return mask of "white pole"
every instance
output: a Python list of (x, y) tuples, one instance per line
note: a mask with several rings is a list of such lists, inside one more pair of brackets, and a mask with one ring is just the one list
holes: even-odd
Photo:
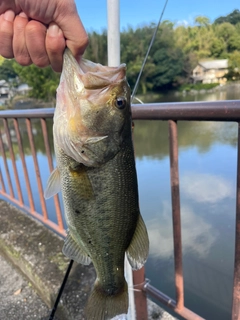
[(108, 26), (108, 65), (112, 67), (117, 67), (120, 63), (120, 23), (119, 4), (119, 0), (107, 0), (107, 4)]

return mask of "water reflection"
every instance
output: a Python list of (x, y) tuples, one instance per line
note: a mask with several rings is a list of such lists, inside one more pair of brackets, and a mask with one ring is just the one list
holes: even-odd
[[(197, 122), (179, 122), (178, 128), (180, 183), (181, 205), (181, 222), (184, 266), (186, 305), (206, 319), (231, 320), (231, 296), (234, 252), (236, 163), (237, 123)], [(175, 298), (171, 206), (169, 160), (168, 151), (168, 123), (150, 121), (146, 122), (136, 121), (134, 135), (135, 149), (137, 160), (137, 169), (139, 182), (140, 204), (142, 214), (147, 224), (150, 240), (150, 255), (146, 265), (146, 275), (158, 289)]]
[(217, 201), (221, 201), (228, 197), (234, 198), (234, 191), (235, 191), (234, 187), (230, 181), (222, 177), (211, 174), (191, 172), (188, 172), (182, 177), (181, 182), (181, 191), (188, 197), (195, 201), (199, 202), (203, 202), (216, 203)]
[[(236, 123), (208, 122), (193, 122), (181, 121), (178, 125), (179, 134), (178, 141), (181, 149), (196, 147), (200, 153), (203, 153), (209, 151), (213, 144), (226, 144), (235, 147), (237, 142), (237, 127)], [(163, 121), (135, 121), (134, 138), (134, 145), (139, 159), (145, 156), (149, 156), (152, 158), (156, 158), (161, 159), (169, 155), (168, 136), (168, 123)]]
[[(213, 226), (195, 212), (192, 207), (188, 206), (186, 203), (181, 206), (182, 239), (183, 251), (184, 254), (189, 254), (191, 253), (197, 256), (206, 257), (215, 241), (217, 241), (218, 233)], [(153, 219), (148, 223), (148, 227), (150, 239), (150, 254), (152, 258), (170, 259), (173, 256), (172, 229), (171, 204), (165, 202), (163, 206), (163, 210), (161, 213), (160, 219)]]
[[(194, 146), (198, 148), (199, 152), (207, 152), (215, 142), (216, 143), (231, 145), (235, 147), (237, 142), (237, 127), (235, 123), (209, 122), (193, 122), (181, 121), (178, 125), (179, 134), (178, 141), (181, 148), (191, 148)], [(134, 138), (134, 145), (138, 158), (149, 156), (153, 158), (155, 157), (161, 159), (169, 155), (168, 138), (168, 123), (165, 121), (135, 121)], [(42, 154), (46, 154), (42, 133), (41, 124), (39, 120), (34, 119), (31, 121), (32, 125), (32, 129), (36, 151)], [(24, 120), (19, 120), (19, 126), (25, 153), (27, 155), (31, 154), (26, 126)], [(9, 120), (8, 122), (15, 155), (18, 156), (19, 154), (14, 128), (13, 121)], [(47, 127), (50, 145), (52, 153), (53, 152), (52, 119), (47, 119)], [(1, 133), (6, 150), (7, 152), (8, 150), (6, 135), (4, 131), (3, 125), (0, 121), (0, 127)]]

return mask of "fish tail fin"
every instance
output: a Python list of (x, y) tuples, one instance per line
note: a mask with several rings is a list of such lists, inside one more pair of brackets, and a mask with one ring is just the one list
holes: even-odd
[(123, 286), (117, 293), (113, 294), (108, 294), (101, 288), (100, 284), (96, 282), (88, 300), (87, 305), (85, 310), (86, 316), (88, 320), (109, 320), (116, 316), (116, 315), (127, 314), (128, 310), (128, 287), (126, 281)]

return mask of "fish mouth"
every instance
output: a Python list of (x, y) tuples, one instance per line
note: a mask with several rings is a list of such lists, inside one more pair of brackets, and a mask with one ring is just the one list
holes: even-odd
[(122, 64), (117, 67), (112, 67), (104, 66), (98, 63), (95, 63), (85, 59), (81, 59), (80, 63), (74, 58), (70, 50), (66, 49), (64, 53), (64, 64), (63, 71), (65, 74), (65, 80), (74, 77), (75, 82), (82, 82), (82, 88), (90, 90), (102, 89), (109, 86), (118, 84), (126, 80), (126, 65)]

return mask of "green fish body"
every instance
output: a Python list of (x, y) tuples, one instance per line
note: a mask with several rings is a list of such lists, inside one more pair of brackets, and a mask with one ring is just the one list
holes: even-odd
[(87, 265), (92, 262), (96, 270), (97, 277), (86, 307), (86, 315), (88, 320), (106, 320), (128, 311), (128, 290), (124, 275), (124, 259), (126, 254), (133, 269), (140, 269), (147, 259), (149, 243), (147, 231), (139, 210), (137, 180), (132, 139), (132, 128), (130, 104), (130, 92), (125, 75), (125, 64), (115, 68), (106, 67), (84, 60), (79, 65), (67, 49), (64, 54), (63, 72), (57, 94), (57, 104), (55, 113), (53, 130), (57, 167), (49, 178), (48, 185), (45, 193), (46, 199), (62, 190), (65, 213), (68, 229), (63, 249), (65, 255), (79, 263)]

